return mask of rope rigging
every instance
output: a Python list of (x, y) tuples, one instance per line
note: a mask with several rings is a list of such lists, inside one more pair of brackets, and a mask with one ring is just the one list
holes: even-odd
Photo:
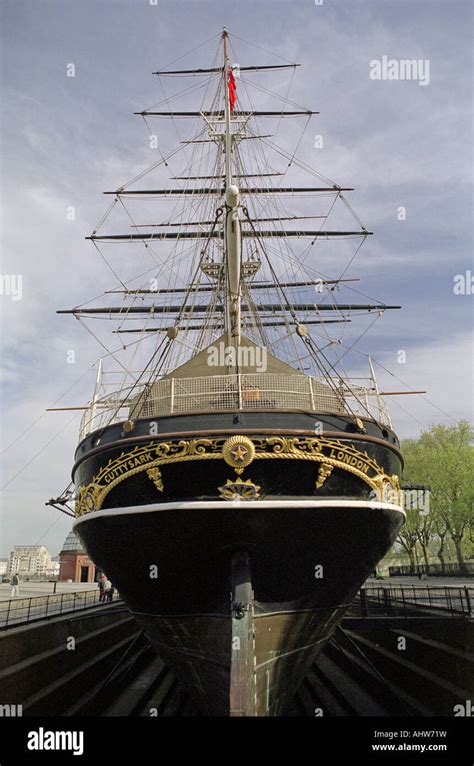
[[(120, 185), (92, 233), (95, 237), (114, 216), (124, 216), (138, 236), (139, 258), (132, 254), (122, 261), (103, 249), (108, 246), (92, 239), (95, 248), (115, 281), (113, 286), (76, 308), (76, 317), (104, 351), (104, 356), (120, 379), (114, 393), (121, 402), (110, 414), (111, 423), (125, 403), (135, 399), (135, 413), (140, 411), (159, 377), (176, 368), (207, 347), (225, 329), (222, 308), (226, 302), (225, 241), (212, 236), (224, 226), (223, 196), (211, 193), (222, 186), (225, 175), (225, 148), (220, 136), (227, 83), (216, 52), (210, 73), (185, 71), (183, 77), (199, 74), (205, 78), (173, 93), (165, 91), (164, 75), (171, 81), (180, 75), (164, 71), (182, 58), (219, 37), (215, 35), (163, 67), (156, 73), (163, 97), (141, 113), (149, 134), (154, 136), (145, 112), (165, 107), (170, 110), (172, 127), (180, 145), (168, 151), (166, 144), (170, 133), (162, 133), (156, 147), (160, 158)], [(346, 390), (371, 415), (347, 380), (343, 364), (350, 352), (362, 354), (354, 348), (384, 312), (384, 305), (367, 311), (337, 309), (336, 291), (350, 290), (372, 301), (376, 300), (343, 281), (369, 234), (339, 185), (298, 157), (312, 114), (290, 98), (296, 64), (279, 56), (291, 73), (283, 95), (250, 79), (251, 71), (266, 67), (241, 67), (249, 73), (237, 78), (238, 100), (232, 123), (232, 160), (235, 179), (261, 177), (253, 187), (250, 181), (241, 190), (241, 211), (254, 236), (243, 239), (242, 263), (249, 271), (242, 273), (240, 285), (243, 307), (240, 326), (248, 337), (295, 364), (302, 371), (308, 362), (336, 395), (342, 379)], [(274, 238), (264, 242), (258, 227), (265, 219), (284, 235), (283, 219), (299, 227), (299, 218), (315, 218), (320, 231), (330, 231), (328, 221), (340, 206), (361, 229), (361, 238), (354, 244), (347, 242), (348, 259), (335, 280), (331, 270), (335, 259), (327, 258), (329, 238), (315, 237), (308, 243), (302, 240), (302, 230), (291, 229), (294, 240)], [(117, 332), (138, 332), (140, 338), (111, 351), (79, 312), (119, 286), (123, 290), (119, 312)], [(139, 234), (150, 227), (139, 222), (134, 205), (152, 205), (151, 226), (177, 228), (177, 241), (148, 241)], [(291, 135), (292, 147), (288, 150), (276, 142), (283, 125), (283, 111), (287, 108), (301, 109), (307, 116), (300, 132)], [(154, 193), (145, 199), (146, 189), (130, 189), (145, 178), (164, 169), (173, 183), (167, 194)], [(267, 100), (276, 99), (280, 111), (262, 113), (270, 117), (273, 133), (265, 134), (251, 97), (254, 90)], [(149, 311), (144, 320), (130, 310), (136, 306), (148, 306), (146, 288), (151, 282), (167, 284), (166, 290), (149, 290), (149, 294), (158, 296), (163, 312)], [(200, 99), (195, 123), (173, 116), (172, 109), (178, 98)], [(314, 278), (336, 282), (333, 287), (324, 284), (317, 304), (308, 300), (308, 290), (314, 290)], [(203, 241), (190, 244), (179, 232), (191, 225), (203, 233)], [(372, 311), (377, 312), (362, 332), (352, 331), (349, 318), (356, 320)], [(322, 185), (302, 194), (300, 175), (304, 173)], [(4, 489), (72, 422), (76, 415), (23, 467), (6, 482)], [(326, 302), (336, 310), (333, 330), (320, 307)], [(4, 449), (14, 446), (42, 418), (42, 414)], [(297, 194), (305, 215), (296, 216), (292, 205)], [(403, 383), (400, 378), (374, 359), (380, 368)], [(257, 289), (265, 291), (265, 300), (256, 300)], [(307, 261), (318, 253), (317, 267)], [(356, 419), (356, 414), (347, 401), (346, 410)], [(313, 321), (319, 322), (318, 329), (308, 329)], [(269, 176), (278, 173), (280, 177), (275, 183)], [(173, 310), (179, 294), (179, 311)], [(263, 103), (262, 109), (271, 109), (272, 104)], [(312, 303), (314, 308), (295, 309)]]

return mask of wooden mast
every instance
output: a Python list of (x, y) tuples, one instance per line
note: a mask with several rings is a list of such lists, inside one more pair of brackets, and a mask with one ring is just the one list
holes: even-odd
[(224, 64), (225, 131), (225, 201), (226, 211), (225, 234), (226, 282), (227, 286), (226, 303), (226, 327), (228, 344), (236, 347), (240, 344), (241, 300), (240, 272), (241, 268), (241, 235), (239, 189), (233, 182), (232, 175), (232, 139), (230, 114), (231, 108), (229, 90), (229, 61), (227, 47), (227, 41), (228, 33), (224, 27), (223, 34)]
[(223, 30), (223, 45), (224, 67), (224, 87), (225, 109), (225, 182), (226, 188), (230, 186), (232, 182), (231, 163), (231, 142), (230, 119), (230, 109), (228, 84), (229, 76), (229, 64), (227, 46), (227, 42), (228, 34), (225, 28)]

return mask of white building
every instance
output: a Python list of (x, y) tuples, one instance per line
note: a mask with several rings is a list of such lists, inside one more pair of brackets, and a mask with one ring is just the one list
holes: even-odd
[(9, 557), (7, 571), (8, 577), (18, 572), (20, 578), (33, 577), (45, 577), (47, 573), (51, 568), (51, 556), (47, 548), (41, 545), (34, 545), (30, 546), (15, 546)]
[(8, 566), (8, 559), (0, 559), (0, 578), (4, 575), (6, 574)]
[(46, 576), (49, 578), (55, 579), (59, 577), (60, 567), (60, 563), (59, 556), (51, 558), (51, 567), (46, 570)]

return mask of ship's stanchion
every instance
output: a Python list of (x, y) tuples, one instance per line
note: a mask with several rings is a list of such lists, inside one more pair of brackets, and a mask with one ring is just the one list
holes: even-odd
[(233, 555), (231, 566), (231, 613), (232, 633), (230, 687), (230, 716), (256, 716), (256, 695), (255, 650), (253, 620), (253, 595), (249, 557), (246, 552), (239, 552)]

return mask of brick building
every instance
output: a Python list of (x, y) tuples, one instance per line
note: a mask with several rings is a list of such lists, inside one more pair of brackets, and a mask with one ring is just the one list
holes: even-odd
[(63, 547), (59, 555), (60, 565), (59, 581), (66, 581), (71, 580), (74, 582), (95, 582), (98, 578), (98, 571), (95, 565), (90, 559), (78, 537), (71, 531), (64, 542)]

